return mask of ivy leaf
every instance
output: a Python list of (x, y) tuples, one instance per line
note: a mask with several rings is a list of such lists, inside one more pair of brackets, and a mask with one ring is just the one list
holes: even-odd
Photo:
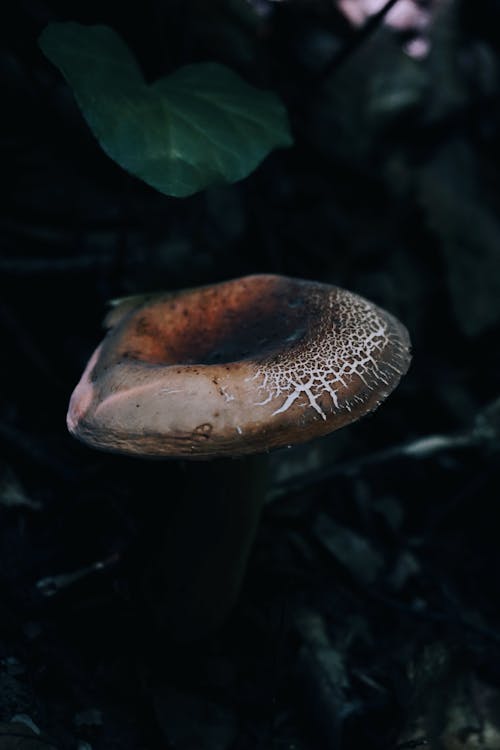
[(136, 62), (122, 39), (110, 28), (103, 26), (86, 26), (69, 22), (48, 24), (38, 41), (44, 53), (60, 70), (72, 88), (77, 102), (88, 124), (105, 152), (125, 169), (164, 194), (179, 197), (188, 196), (213, 184), (238, 181), (251, 173), (273, 148), (292, 144), (285, 108), (274, 94), (250, 86), (231, 70), (219, 64), (207, 63), (186, 66), (151, 84), (146, 83)]

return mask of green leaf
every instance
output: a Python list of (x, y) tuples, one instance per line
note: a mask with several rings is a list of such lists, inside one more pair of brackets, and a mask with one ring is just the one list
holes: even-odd
[(284, 107), (276, 96), (248, 85), (236, 74), (219, 64), (207, 63), (186, 66), (151, 84), (147, 84), (127, 46), (113, 30), (104, 26), (84, 26), (74, 23), (51, 23), (44, 29), (39, 41), (42, 51), (61, 71), (72, 88), (81, 111), (104, 151), (126, 170), (167, 195), (185, 197), (214, 184), (239, 180), (250, 174), (274, 147), (291, 145), (292, 140)]

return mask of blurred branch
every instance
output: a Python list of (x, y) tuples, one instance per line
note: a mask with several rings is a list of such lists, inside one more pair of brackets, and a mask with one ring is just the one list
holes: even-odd
[(327, 467), (282, 481), (271, 491), (269, 500), (297, 491), (339, 475), (355, 475), (370, 467), (380, 465), (399, 458), (418, 459), (426, 459), (445, 451), (469, 448), (475, 448), (487, 445), (496, 448), (495, 444), (500, 438), (500, 397), (482, 410), (478, 414), (470, 428), (447, 434), (435, 434), (422, 437), (415, 440), (381, 450), (355, 460)]
[(354, 34), (350, 41), (342, 47), (339, 51), (335, 53), (327, 64), (321, 71), (315, 81), (316, 85), (320, 85), (327, 79), (336, 72), (365, 41), (370, 36), (374, 33), (381, 23), (386, 15), (396, 4), (399, 0), (388, 0), (380, 10), (371, 16), (358, 32)]
[(115, 552), (105, 559), (97, 561), (69, 573), (59, 574), (49, 576), (39, 579), (36, 583), (37, 590), (45, 597), (51, 597), (63, 590), (86, 578), (93, 573), (98, 573), (116, 565), (120, 560), (120, 554)]

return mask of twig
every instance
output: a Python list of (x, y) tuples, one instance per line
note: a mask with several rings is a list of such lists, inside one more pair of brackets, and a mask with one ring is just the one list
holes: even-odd
[(94, 573), (100, 572), (114, 566), (120, 561), (120, 557), (119, 553), (113, 553), (108, 558), (94, 562), (77, 570), (67, 573), (44, 577), (36, 582), (36, 587), (41, 594), (46, 597), (51, 597), (63, 590), (86, 578), (90, 575)]
[(401, 457), (416, 459), (426, 458), (438, 452), (474, 446), (478, 444), (478, 439), (468, 432), (451, 435), (430, 435), (405, 444), (393, 446), (383, 450), (372, 453), (355, 460), (323, 468), (282, 481), (270, 492), (270, 499), (274, 499), (292, 492), (297, 492), (309, 486), (320, 483), (335, 476), (346, 476), (358, 474), (369, 467), (388, 462)]
[(430, 435), (405, 443), (372, 453), (355, 460), (326, 467), (294, 477), (281, 482), (269, 492), (269, 500), (298, 491), (336, 476), (344, 476), (355, 475), (369, 467), (388, 462), (398, 458), (419, 459), (426, 459), (442, 452), (479, 446), (487, 444), (493, 444), (498, 438), (498, 427), (496, 423), (500, 418), (497, 414), (500, 409), (500, 401), (496, 401), (480, 412), (471, 428), (450, 434), (440, 434)]
[(357, 33), (353, 35), (352, 39), (337, 52), (332, 57), (316, 78), (315, 84), (320, 85), (328, 78), (339, 70), (348, 59), (378, 27), (386, 15), (399, 0), (388, 0), (382, 8), (378, 12), (371, 16), (368, 20)]

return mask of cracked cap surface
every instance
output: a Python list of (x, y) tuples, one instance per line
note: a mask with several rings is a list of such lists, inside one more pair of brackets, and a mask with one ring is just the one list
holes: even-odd
[(71, 398), (67, 420), (71, 434), (91, 446), (110, 451), (154, 457), (204, 458), (255, 453), (303, 442), (328, 433), (373, 411), (394, 389), (410, 364), (410, 343), (406, 328), (394, 317), (360, 296), (335, 286), (274, 275), (255, 275), (196, 289), (128, 298), (117, 305), (105, 319), (110, 331), (91, 358)]

